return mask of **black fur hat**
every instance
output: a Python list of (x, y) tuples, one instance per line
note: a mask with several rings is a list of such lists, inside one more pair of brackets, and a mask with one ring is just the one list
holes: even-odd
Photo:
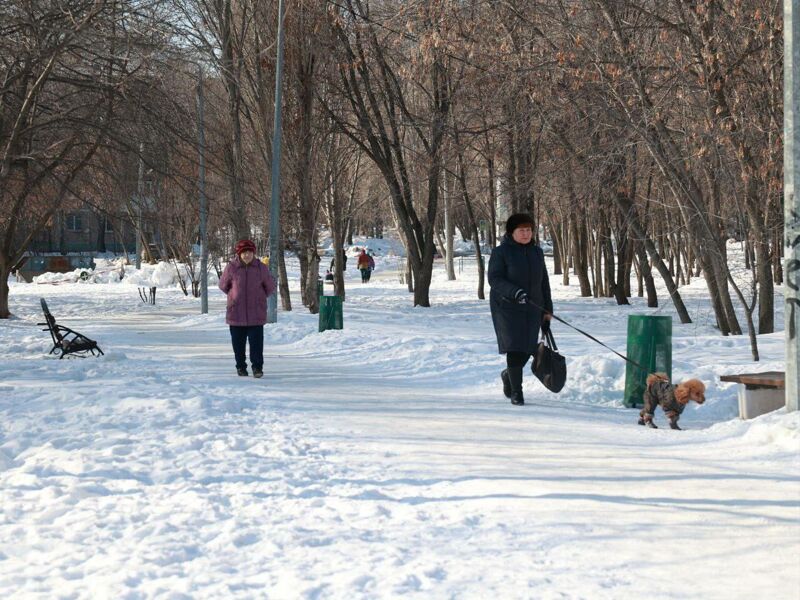
[(532, 229), (534, 226), (534, 221), (532, 217), (525, 213), (517, 213), (511, 215), (506, 222), (506, 231), (509, 236), (512, 235), (514, 230), (524, 225), (530, 225)]

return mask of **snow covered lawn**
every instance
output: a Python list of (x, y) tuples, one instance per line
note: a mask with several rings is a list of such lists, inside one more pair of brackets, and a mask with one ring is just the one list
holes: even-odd
[[(499, 377), (505, 359), (497, 354), (487, 302), (475, 299), (475, 272), (468, 258), (458, 281), (448, 282), (437, 267), (430, 309), (415, 308), (386, 259), (366, 287), (350, 269), (344, 331), (316, 332), (318, 322), (298, 304), (266, 329), (264, 380), (236, 377), (220, 291), (212, 289), (209, 316), (199, 316), (199, 302), (174, 289), (159, 290), (157, 306), (143, 305), (131, 283), (41, 285), (12, 283), (11, 304), (17, 319), (0, 322), (0, 597), (7, 598), (667, 598), (800, 599), (800, 414), (781, 411), (745, 423), (736, 419), (736, 386), (719, 383), (719, 374), (783, 368), (783, 332), (759, 337), (762, 363), (751, 364), (747, 336), (723, 339), (708, 325), (712, 317), (701, 280), (682, 290), (696, 323), (684, 327), (674, 320), (674, 378), (699, 377), (708, 384), (706, 405), (689, 408), (680, 422), (686, 432), (637, 427), (637, 411), (623, 408), (624, 362), (558, 323), (553, 331), (568, 360), (570, 379), (560, 395), (549, 394), (526, 370), (524, 407), (513, 407), (502, 395)], [(671, 304), (655, 312), (635, 297), (631, 307), (617, 307), (612, 299), (579, 299), (577, 289), (553, 281), (557, 314), (624, 352), (627, 314), (673, 314)], [(39, 330), (41, 295), (59, 321), (97, 339), (106, 356), (60, 361), (47, 356), (49, 335)]]

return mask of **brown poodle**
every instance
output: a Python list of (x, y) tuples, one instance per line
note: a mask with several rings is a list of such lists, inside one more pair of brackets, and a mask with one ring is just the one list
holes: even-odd
[(653, 373), (647, 377), (644, 395), (644, 407), (640, 413), (639, 425), (645, 425), (652, 428), (658, 428), (653, 421), (654, 413), (656, 406), (660, 406), (669, 420), (670, 428), (678, 430), (682, 429), (677, 424), (681, 414), (689, 401), (695, 401), (701, 405), (705, 400), (705, 386), (699, 379), (691, 379), (675, 385), (671, 384), (666, 374), (662, 373)]

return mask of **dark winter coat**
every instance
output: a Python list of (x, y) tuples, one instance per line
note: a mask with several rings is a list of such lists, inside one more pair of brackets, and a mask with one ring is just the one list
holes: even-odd
[(550, 287), (542, 249), (533, 243), (522, 245), (514, 241), (511, 236), (505, 234), (499, 246), (493, 250), (489, 261), (488, 280), (491, 287), (490, 296), (490, 308), (500, 353), (515, 352), (534, 354), (538, 346), (542, 315), (540, 309), (528, 304), (519, 304), (515, 299), (515, 294), (520, 290), (525, 291), (531, 300), (550, 314), (553, 310)]
[(275, 293), (277, 285), (267, 266), (255, 259), (247, 266), (237, 256), (227, 265), (219, 282), (219, 287), (227, 296), (226, 324), (234, 326), (251, 326), (264, 325), (266, 321), (266, 311), (267, 297)]
[(657, 406), (661, 406), (666, 416), (670, 419), (677, 420), (685, 408), (686, 404), (682, 404), (677, 401), (674, 394), (675, 386), (666, 381), (657, 380), (646, 387), (643, 398), (644, 402), (644, 407), (640, 413), (643, 418), (646, 414), (652, 417)]

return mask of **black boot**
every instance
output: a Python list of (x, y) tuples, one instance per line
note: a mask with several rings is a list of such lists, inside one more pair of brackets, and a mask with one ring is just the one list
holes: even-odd
[(240, 376), (248, 376), (248, 372), (246, 368), (237, 368), (237, 374)]
[(512, 391), (510, 397), (512, 405), (524, 405), (524, 399), (522, 389), (522, 375), (523, 367), (510, 367), (506, 370)]
[(512, 388), (511, 383), (507, 369), (504, 369), (501, 373), (501, 378), (503, 385), (503, 391), (504, 395), (508, 398), (512, 398)]

